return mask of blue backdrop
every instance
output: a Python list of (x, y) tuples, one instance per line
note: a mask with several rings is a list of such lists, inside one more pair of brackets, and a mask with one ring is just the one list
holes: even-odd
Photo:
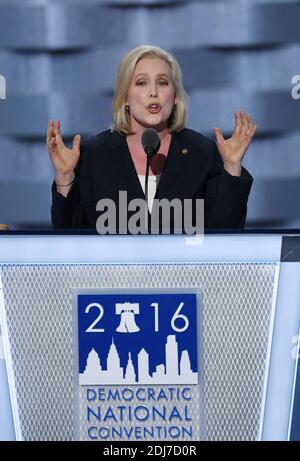
[(47, 123), (50, 118), (60, 118), (65, 139), (69, 142), (75, 133), (86, 135), (107, 129), (111, 123), (111, 103), (117, 65), (123, 54), (131, 48), (143, 44), (153, 44), (166, 48), (176, 56), (183, 68), (184, 82), (190, 98), (190, 114), (188, 126), (213, 137), (212, 128), (217, 125), (229, 136), (233, 126), (233, 112), (242, 108), (252, 113), (259, 131), (243, 162), (255, 179), (249, 203), (248, 226), (273, 227), (300, 227), (300, 101), (292, 98), (292, 77), (300, 73), (300, 1), (242, 0), (139, 0), (1, 0), (0, 5), (0, 74), (6, 79), (6, 99), (0, 99), (0, 221), (9, 224), (12, 229), (24, 227), (50, 227), (50, 185), (54, 174), (45, 143)]

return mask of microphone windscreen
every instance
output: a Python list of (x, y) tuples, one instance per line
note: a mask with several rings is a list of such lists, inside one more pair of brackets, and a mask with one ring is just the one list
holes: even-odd
[(158, 134), (156, 130), (152, 128), (149, 128), (145, 129), (142, 135), (141, 141), (144, 149), (148, 157), (150, 154), (150, 156), (155, 155), (158, 151), (160, 147), (160, 139)]

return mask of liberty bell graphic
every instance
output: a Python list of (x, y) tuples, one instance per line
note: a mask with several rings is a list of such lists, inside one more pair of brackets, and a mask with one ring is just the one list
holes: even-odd
[(140, 331), (140, 328), (136, 325), (135, 318), (135, 314), (139, 314), (139, 303), (131, 303), (127, 302), (125, 303), (116, 303), (116, 314), (121, 316), (120, 323), (116, 330), (117, 332), (124, 333), (134, 333)]

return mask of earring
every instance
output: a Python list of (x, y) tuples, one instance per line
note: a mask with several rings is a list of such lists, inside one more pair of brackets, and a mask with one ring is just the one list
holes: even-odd
[(125, 111), (128, 112), (129, 112), (130, 109), (128, 104), (126, 104), (125, 107)]

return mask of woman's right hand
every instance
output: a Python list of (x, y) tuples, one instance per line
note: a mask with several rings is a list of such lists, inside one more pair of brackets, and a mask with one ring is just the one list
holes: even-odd
[(47, 136), (46, 140), (51, 160), (56, 171), (56, 178), (62, 181), (72, 181), (74, 178), (74, 170), (78, 162), (80, 154), (80, 142), (81, 138), (80, 135), (76, 135), (73, 140), (73, 145), (72, 149), (67, 148), (64, 144), (62, 138), (60, 130), (60, 124), (59, 120), (54, 121), (50, 120), (48, 125)]

